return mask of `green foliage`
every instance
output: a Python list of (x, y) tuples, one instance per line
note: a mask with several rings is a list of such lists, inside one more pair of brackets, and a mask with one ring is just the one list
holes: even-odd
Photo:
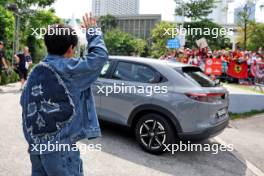
[[(24, 1), (18, 0), (0, 0), (0, 40), (4, 41), (5, 43), (6, 58), (8, 59), (8, 63), (10, 64), (13, 57), (13, 51), (14, 29), (15, 21), (14, 16), (12, 12), (7, 10), (5, 7), (8, 3), (16, 3), (19, 9), (28, 10), (33, 6), (38, 9), (33, 12), (27, 14), (21, 15), (20, 32), (19, 30), (20, 48), (26, 45), (29, 46), (32, 55), (35, 62), (37, 62), (45, 56), (46, 52), (43, 40), (38, 40), (35, 36), (31, 35), (34, 31), (30, 28), (46, 28), (48, 25), (61, 22), (59, 18), (53, 13), (55, 13), (54, 9), (48, 10), (44, 10), (45, 7), (50, 5), (56, 1), (54, 0), (22, 0)], [(18, 75), (12, 71), (10, 75), (3, 74), (2, 84), (18, 81)]]
[(240, 43), (243, 43), (243, 46), (244, 50), (247, 50), (248, 38), (248, 25), (254, 21), (252, 21), (250, 20), (250, 16), (251, 16), (253, 12), (251, 7), (255, 5), (254, 4), (252, 1), (248, 0), (243, 9), (240, 13), (239, 11), (238, 18), (238, 25), (240, 28), (240, 30), (243, 35), (243, 41)]
[[(21, 15), (20, 30), (20, 49), (25, 45), (29, 46), (33, 58), (35, 57), (39, 49), (42, 50), (43, 45), (43, 41), (37, 39), (30, 34), (33, 32), (31, 28), (38, 28), (47, 27), (48, 24), (56, 23), (59, 22), (59, 18), (54, 15), (54, 9), (48, 10), (43, 10), (45, 7), (50, 5), (56, 1), (54, 0), (22, 0), (24, 1), (16, 0), (0, 0), (0, 22), (1, 26), (0, 33), (0, 40), (3, 40), (6, 44), (6, 51), (8, 59), (11, 60), (12, 58), (12, 48), (14, 29), (14, 24), (15, 22), (12, 11), (8, 11), (3, 7), (9, 3), (16, 4), (19, 9), (29, 10), (31, 6), (39, 7), (34, 12), (23, 15)], [(1, 27), (4, 26), (4, 28)]]
[(251, 23), (249, 27), (248, 44), (248, 49), (251, 50), (256, 50), (260, 47), (264, 48), (264, 24), (262, 23), (258, 23), (252, 22), (254, 23)]
[(107, 32), (112, 30), (117, 27), (117, 21), (115, 17), (111, 15), (107, 14), (109, 15), (101, 16), (99, 19), (100, 25), (103, 32)]
[[(191, 22), (185, 23), (184, 27), (187, 29), (191, 29), (194, 31), (195, 28), (199, 28), (202, 29), (202, 33), (198, 32), (194, 35), (187, 35), (186, 38), (186, 47), (192, 48), (193, 47), (197, 47), (196, 43), (195, 41), (203, 37), (207, 39), (208, 44), (211, 49), (219, 49), (231, 47), (230, 39), (226, 38), (221, 31), (222, 30), (224, 30), (225, 29), (221, 26), (209, 20), (201, 20), (203, 21), (195, 22)], [(205, 32), (207, 31), (210, 31), (210, 33)]]
[[(209, 46), (212, 49), (230, 48), (231, 46), (230, 39), (226, 38), (225, 33), (226, 35), (227, 31), (224, 31), (224, 28), (208, 19), (207, 20), (208, 15), (212, 12), (213, 8), (215, 8), (217, 0), (189, 0), (188, 3), (183, 3), (185, 4), (179, 3), (179, 6), (175, 9), (176, 15), (182, 16), (182, 9), (184, 9), (184, 16), (192, 19), (192, 22), (189, 22), (185, 23), (184, 28), (194, 30), (199, 28), (202, 29), (202, 33), (198, 32), (199, 33), (187, 36), (186, 37), (186, 47), (192, 48), (193, 47), (197, 47), (195, 41), (203, 37), (206, 38)], [(177, 4), (177, 0), (175, 0), (176, 2)]]
[(193, 19), (193, 20), (202, 19), (206, 18), (212, 11), (212, 10), (215, 6), (216, 0), (189, 0), (189, 2), (184, 4), (180, 3), (177, 3), (178, 1), (179, 0), (175, 0), (177, 4), (180, 4), (179, 5), (175, 10), (176, 15), (182, 16), (183, 9), (184, 11), (184, 15), (185, 17)]
[(56, 0), (22, 0), (24, 1), (18, 0), (11, 0), (14, 1), (20, 6), (18, 7), (28, 8), (32, 6), (36, 6), (44, 8), (45, 7), (52, 5)]
[(22, 8), (27, 9), (33, 6), (43, 8), (51, 5), (57, 0), (0, 0), (0, 6), (4, 6), (3, 7), (9, 3), (16, 4), (17, 4), (19, 8)]
[(134, 53), (140, 55), (145, 52), (145, 49), (147, 45), (146, 41), (142, 39), (136, 38), (135, 37), (132, 41), (133, 47), (134, 45), (134, 51), (135, 49)]
[(109, 52), (112, 55), (128, 55), (126, 56), (133, 55), (141, 55), (144, 51), (146, 46), (146, 42), (144, 40), (135, 38), (131, 34), (123, 32), (118, 29), (115, 29), (106, 33), (105, 34), (104, 39)]
[[(254, 21), (250, 21), (248, 24), (246, 32), (247, 32), (247, 41), (246, 39), (247, 49), (250, 50), (256, 50), (260, 47), (264, 48), (264, 42), (263, 44), (264, 38), (264, 24), (262, 23), (257, 23)], [(245, 36), (245, 30), (243, 27), (239, 29), (239, 36), (238, 38), (240, 48), (245, 46), (244, 34)]]
[(261, 114), (262, 114), (264, 113), (264, 109), (262, 110), (253, 110), (249, 112), (241, 113), (231, 113), (231, 112), (229, 113), (230, 119), (235, 120), (241, 119), (248, 118)]
[(150, 57), (151, 55), (151, 48), (147, 43), (146, 45), (143, 52), (142, 52), (140, 56), (143, 57)]
[(148, 55), (148, 50), (146, 41), (142, 39), (136, 38), (130, 34), (122, 32), (118, 29), (116, 29), (117, 25), (117, 22), (116, 17), (113, 16), (108, 14), (109, 15), (102, 16), (99, 18), (99, 22), (103, 32), (106, 33), (105, 38), (106, 44), (108, 47), (108, 49), (112, 55), (144, 55), (144, 56)]
[[(226, 38), (224, 34), (226, 33), (220, 31), (226, 30), (223, 27), (214, 23), (209, 20), (200, 20), (202, 21), (189, 22), (185, 23), (184, 28), (188, 30), (192, 30), (195, 35), (187, 35), (186, 38), (186, 44), (185, 46), (190, 48), (197, 47), (195, 41), (203, 37), (206, 38), (209, 45), (211, 49), (218, 49), (231, 47), (230, 39)], [(174, 24), (166, 22), (163, 21), (155, 26), (155, 27), (152, 31), (152, 39), (151, 56), (157, 58), (164, 54), (167, 50), (166, 46), (167, 40), (172, 38), (172, 35), (168, 35), (166, 34), (166, 30), (170, 29), (174, 29), (177, 27)], [(197, 33), (195, 34), (196, 29), (200, 29)], [(172, 34), (171, 30), (170, 31)], [(208, 31), (210, 32), (205, 32)]]
[(14, 18), (11, 12), (7, 11), (4, 7), (0, 6), (0, 39), (2, 42), (3, 40), (5, 44), (6, 58), (6, 59), (11, 60), (12, 56), (12, 46), (14, 30)]
[(3, 85), (16, 82), (19, 81), (19, 77), (17, 73), (15, 73), (12, 69), (10, 73), (11, 74), (2, 73), (2, 79), (0, 85)]
[(166, 52), (167, 48), (166, 47), (168, 38), (169, 39), (171, 39), (171, 36), (169, 35), (163, 35), (165, 34), (165, 30), (168, 29), (174, 28), (177, 27), (173, 24), (168, 22), (161, 21), (163, 22), (161, 22), (155, 26), (151, 33), (152, 41), (151, 52), (151, 56), (155, 58), (158, 58)]
[(14, 3), (16, 1), (14, 0), (0, 0), (0, 6), (4, 7), (6, 4), (7, 3)]
[(38, 52), (42, 52), (44, 47), (44, 43), (42, 39), (37, 39), (35, 35), (32, 35), (33, 31), (32, 29), (41, 28), (47, 28), (48, 26), (49, 25), (59, 23), (61, 23), (61, 20), (55, 15), (53, 11), (47, 10), (41, 10), (39, 11), (38, 11), (28, 18), (27, 26), (23, 32), (23, 36), (25, 36), (22, 40), (25, 45), (29, 46), (30, 51), (33, 59), (34, 59), (35, 62), (39, 62), (38, 61), (43, 58), (36, 57), (41, 53)]

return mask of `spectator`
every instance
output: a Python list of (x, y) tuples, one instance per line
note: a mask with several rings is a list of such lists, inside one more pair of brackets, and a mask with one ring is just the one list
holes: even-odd
[[(8, 66), (5, 59), (4, 44), (1, 40), (0, 42), (0, 82), (1, 84), (2, 77), (2, 73), (3, 69), (7, 70), (8, 68)], [(0, 90), (1, 92), (1, 88)]]
[(28, 47), (24, 47), (24, 49), (23, 53), (15, 55), (16, 62), (18, 66), (18, 72), (21, 84), (21, 91), (23, 88), (24, 84), (27, 79), (28, 72), (30, 64), (31, 66), (32, 64), (32, 59), (29, 52), (29, 48)]
[[(42, 175), (59, 176), (83, 176), (82, 161), (80, 157), (80, 152), (75, 143), (83, 139), (92, 139), (100, 136), (101, 134), (95, 107), (91, 85), (96, 81), (100, 74), (102, 69), (108, 58), (108, 53), (103, 40), (102, 33), (92, 33), (87, 31), (97, 31), (96, 19), (87, 13), (84, 17), (84, 23), (83, 27), (87, 30), (86, 34), (88, 43), (87, 54), (82, 58), (74, 58), (74, 49), (78, 43), (78, 39), (74, 30), (70, 26), (62, 25), (53, 25), (47, 30), (53, 30), (70, 31), (67, 33), (56, 33), (52, 35), (45, 34), (44, 39), (48, 52), (48, 56), (42, 60), (42, 62), (36, 66), (29, 77), (27, 85), (24, 89), (21, 96), (20, 102), (22, 106), (23, 123), (23, 132), (29, 146), (28, 150), (32, 167), (32, 176)], [(47, 147), (44, 149), (38, 145)], [(49, 146), (53, 146), (52, 150)]]

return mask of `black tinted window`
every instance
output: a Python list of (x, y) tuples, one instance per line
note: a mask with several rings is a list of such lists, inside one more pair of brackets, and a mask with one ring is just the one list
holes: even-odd
[(124, 62), (120, 62), (117, 67), (114, 73), (113, 77), (116, 79), (127, 81), (139, 82), (146, 83), (150, 83), (155, 77), (155, 71), (148, 67), (143, 65), (131, 63)]
[(191, 81), (203, 87), (215, 87), (216, 85), (217, 84), (206, 75), (198, 68), (194, 67), (184, 67), (186, 68), (182, 68), (182, 71), (185, 77)]

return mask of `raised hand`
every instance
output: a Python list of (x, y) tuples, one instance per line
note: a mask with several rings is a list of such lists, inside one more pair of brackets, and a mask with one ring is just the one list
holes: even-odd
[(87, 12), (83, 17), (83, 23), (82, 27), (88, 29), (92, 27), (96, 27), (97, 25), (96, 18), (93, 16), (92, 15), (91, 11), (89, 14)]

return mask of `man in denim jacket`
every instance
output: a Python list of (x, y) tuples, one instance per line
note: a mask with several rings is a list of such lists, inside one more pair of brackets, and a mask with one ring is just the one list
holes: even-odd
[(84, 58), (72, 58), (74, 53), (74, 47), (77, 46), (78, 40), (75, 32), (71, 27), (63, 25), (54, 25), (48, 28), (48, 33), (44, 37), (45, 42), (49, 55), (39, 64), (32, 70), (27, 83), (21, 97), (21, 101), (23, 121), (23, 131), (26, 139), (29, 144), (29, 152), (32, 165), (32, 176), (76, 176), (83, 175), (82, 162), (80, 158), (80, 153), (76, 146), (76, 142), (82, 139), (89, 138), (95, 138), (101, 135), (98, 119), (96, 113), (94, 99), (92, 94), (91, 85), (99, 76), (103, 66), (108, 58), (108, 53), (103, 40), (101, 31), (96, 26), (96, 19), (90, 15), (86, 14), (83, 18), (86, 30), (88, 43), (87, 54)]

